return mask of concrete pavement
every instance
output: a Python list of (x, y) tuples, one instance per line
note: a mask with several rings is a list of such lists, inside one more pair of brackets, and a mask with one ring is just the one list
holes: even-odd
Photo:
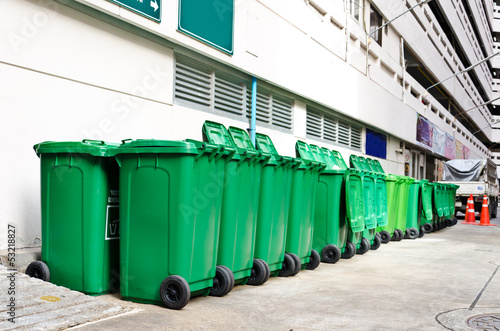
[[(476, 325), (495, 324), (500, 329), (500, 236), (500, 227), (486, 227), (460, 224), (460, 219), (458, 225), (425, 235), (422, 239), (391, 242), (361, 256), (357, 255), (349, 260), (342, 260), (333, 265), (323, 263), (314, 271), (304, 270), (294, 277), (284, 278), (272, 278), (260, 287), (237, 286), (224, 298), (204, 297), (193, 298), (181, 311), (172, 311), (159, 306), (133, 303), (121, 300), (118, 294), (100, 296), (92, 299), (102, 305), (109, 304), (117, 309), (114, 314), (94, 318), (92, 322), (78, 325), (79, 330), (150, 330), (155, 329), (190, 330), (231, 330), (235, 329), (310, 330), (475, 330), (468, 326), (467, 320), (477, 315)], [(500, 224), (500, 219), (494, 219), (491, 223)], [(79, 315), (75, 312), (71, 318), (78, 319)]]

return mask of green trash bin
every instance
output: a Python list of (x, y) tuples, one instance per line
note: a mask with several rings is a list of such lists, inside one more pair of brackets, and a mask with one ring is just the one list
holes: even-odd
[(295, 169), (292, 173), (292, 182), (289, 214), (286, 239), (286, 252), (296, 254), (300, 260), (300, 269), (296, 265), (296, 271), (304, 268), (311, 270), (316, 269), (320, 262), (320, 258), (319, 254), (316, 250), (312, 249), (314, 224), (316, 187), (319, 179), (319, 175), (327, 165), (315, 161), (311, 161), (313, 157), (307, 145), (303, 142), (297, 141), (295, 146), (297, 158), (303, 155), (308, 155), (307, 159), (302, 158), (300, 166)]
[(377, 172), (377, 171), (373, 169), (369, 162), (369, 159), (362, 157), (358, 157), (359, 162), (363, 166), (364, 170), (372, 172), (370, 173), (375, 179), (375, 192), (377, 227), (386, 226), (388, 222), (387, 207), (388, 209), (387, 196), (387, 189), (386, 176)]
[(361, 172), (354, 169), (349, 169), (342, 156), (338, 151), (323, 149), (324, 154), (337, 164), (341, 169), (345, 171), (344, 182), (343, 187), (345, 199), (346, 213), (346, 221), (348, 224), (348, 231), (346, 248), (341, 257), (345, 259), (349, 259), (356, 254), (357, 250), (361, 248), (362, 244), (363, 232), (365, 229), (365, 214), (362, 179)]
[(447, 219), (447, 225), (450, 226), (457, 225), (458, 221), (456, 217), (455, 204), (456, 196), (456, 192), (460, 186), (458, 185), (452, 184), (448, 184), (449, 189), (448, 192), (448, 201), (449, 205), (450, 217), (449, 222)]
[(286, 235), (291, 192), (292, 171), (301, 164), (301, 160), (290, 157), (279, 155), (271, 139), (267, 135), (256, 133), (256, 146), (258, 150), (271, 155), (270, 159), (264, 166), (262, 170), (255, 240), (255, 249), (254, 258), (264, 260), (269, 266), (271, 276), (278, 275), (284, 277), (290, 276), (298, 272), (301, 265), (299, 257), (292, 253), (285, 253)]
[[(236, 149), (235, 153), (226, 165), (219, 240), (217, 260), (217, 265), (227, 267), (234, 274), (235, 284), (246, 284), (252, 276), (252, 268), (259, 268), (259, 273), (265, 278), (264, 282), (270, 277), (269, 266), (263, 261), (254, 261), (254, 255), (255, 237), (262, 167), (269, 159), (269, 156), (263, 157), (261, 152), (256, 150), (245, 136), (247, 133), (237, 128), (229, 128), (229, 132), (222, 124), (209, 121), (205, 121), (203, 128), (204, 139), (223, 147), (230, 147)], [(221, 295), (217, 292), (212, 291), (211, 295)]]
[(444, 219), (445, 225), (449, 227), (454, 225), (457, 224), (457, 220), (455, 216), (455, 200), (456, 190), (457, 190), (459, 186), (450, 183), (446, 183), (445, 186), (445, 198)]
[(448, 184), (442, 184), (443, 186), (443, 193), (442, 191), (443, 197), (443, 204), (444, 224), (446, 226), (451, 226), (451, 224), (449, 224), (448, 220), (451, 220), (450, 209), (450, 202), (451, 186)]
[(91, 295), (97, 295), (118, 290), (119, 286), (119, 217), (118, 166), (110, 153), (117, 145), (100, 141), (84, 140), (80, 142), (44, 142), (34, 146), (35, 153), (40, 157), (41, 171), (41, 224), (42, 234), (41, 261), (32, 262), (27, 268), (26, 274), (62, 286)]
[[(321, 261), (328, 263), (335, 263), (340, 259), (346, 248), (348, 230), (345, 213), (345, 198), (342, 191), (343, 180), (345, 173), (338, 165), (324, 155), (323, 151), (317, 146), (299, 142), (305, 146), (299, 150), (300, 155), (303, 159), (316, 161), (326, 165), (326, 168), (320, 173), (318, 182), (316, 186), (316, 191), (314, 221), (313, 242), (312, 248), (320, 254)], [(309, 146), (309, 153), (305, 152)]]
[[(275, 273), (280, 271), (283, 260), (272, 260), (276, 255), (269, 254), (278, 254), (278, 259), (281, 258), (281, 250), (275, 248), (284, 245), (284, 234), (286, 218), (282, 215), (277, 215), (273, 219), (273, 206), (282, 204), (288, 197), (287, 204), (288, 205), (290, 195), (288, 173), (288, 163), (283, 157), (275, 158), (269, 151), (257, 150), (253, 145), (246, 131), (235, 127), (229, 127), (228, 130), (235, 145), (241, 150), (252, 151), (260, 154), (261, 168), (258, 170), (261, 174), (259, 179), (260, 185), (257, 192), (259, 197), (256, 205), (258, 209), (255, 213), (254, 221), (255, 226), (253, 266), (251, 271), (251, 275), (247, 282), (250, 285), (260, 285), (267, 281), (271, 272)], [(284, 212), (284, 210), (278, 210), (274, 213)], [(268, 213), (265, 217), (262, 213)], [(262, 226), (259, 227), (259, 220)]]
[[(385, 173), (379, 161), (370, 158), (367, 162), (375, 172), (385, 175), (387, 196), (387, 214), (388, 220), (387, 225), (378, 227), (377, 230), (380, 234), (382, 243), (387, 243), (392, 240), (395, 241), (399, 241), (403, 239), (404, 233), (401, 228), (407, 228), (401, 225), (400, 214), (404, 210), (400, 210), (403, 206), (406, 213), (406, 208), (402, 203), (406, 203), (407, 195), (404, 199), (404, 190), (403, 185), (408, 177), (402, 176), (398, 176)], [(406, 214), (403, 219), (406, 220)]]
[(422, 195), (422, 216), (420, 220), (420, 232), (430, 233), (432, 231), (433, 213), (433, 200), (434, 184), (426, 180), (422, 180), (421, 197)]
[[(411, 232), (418, 237), (418, 231), (407, 231), (407, 218), (409, 199), (409, 193), (411, 184), (416, 180), (412, 177), (402, 176), (403, 181), (401, 185), (400, 189), (398, 193), (398, 211), (396, 225), (396, 229), (399, 229), (403, 235), (403, 238), (410, 239), (405, 234)], [(418, 198), (417, 196), (413, 198)]]
[(446, 189), (446, 185), (441, 183), (434, 183), (433, 200), (433, 204), (434, 210), (433, 217), (432, 232), (440, 230), (445, 227), (445, 220), (444, 222), (445, 217), (446, 195), (445, 191)]
[(228, 148), (224, 149), (207, 143), (195, 141), (125, 140), (116, 150), (116, 159), (120, 167), (120, 210), (121, 222), (120, 259), (120, 284), (121, 294), (124, 299), (136, 302), (162, 304), (171, 309), (182, 309), (192, 296), (206, 295), (223, 279), (230, 291), (233, 283), (232, 275), (229, 270), (220, 270), (216, 265), (216, 259), (224, 178), (224, 166), (235, 151)]
[(421, 191), (423, 183), (422, 181), (416, 180), (409, 186), (408, 200), (405, 239), (414, 239), (418, 238), (421, 233), (419, 230), (420, 226), (422, 211), (422, 198)]
[(376, 206), (377, 202), (375, 198), (375, 178), (371, 173), (371, 171), (366, 170), (364, 166), (356, 155), (351, 155), (349, 158), (351, 168), (355, 169), (360, 172), (362, 183), (363, 200), (364, 210), (365, 229), (363, 231), (362, 240), (360, 248), (357, 252), (357, 254), (363, 254), (370, 250), (371, 244), (376, 242), (374, 241), (380, 239), (376, 235), (377, 220), (376, 213)]

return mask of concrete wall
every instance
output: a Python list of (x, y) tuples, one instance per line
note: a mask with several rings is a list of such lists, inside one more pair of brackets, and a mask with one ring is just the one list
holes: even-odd
[[(343, 11), (343, 2), (317, 1), (317, 5), (325, 7), (326, 16), (319, 17), (315, 9), (299, 1), (236, 1), (235, 24), (235, 54), (229, 56), (177, 31), (177, 1), (163, 1), (163, 19), (161, 25), (150, 21), (104, 0), (2, 0), (0, 4), (0, 30), (3, 41), (0, 51), (0, 107), (2, 114), (0, 133), (0, 146), (4, 161), (0, 165), (3, 180), (0, 191), (0, 249), (6, 249), (7, 224), (16, 225), (18, 248), (40, 245), (40, 198), (39, 161), (32, 148), (35, 143), (46, 141), (76, 141), (87, 138), (118, 142), (124, 138), (201, 139), (201, 125), (208, 119), (244, 128), (248, 127), (247, 120), (175, 105), (173, 99), (174, 53), (198, 54), (221, 63), (221, 67), (236, 68), (244, 75), (253, 75), (294, 95), (293, 130), (276, 130), (268, 126), (259, 126), (257, 130), (270, 135), (281, 154), (295, 156), (294, 143), (298, 138), (340, 151), (347, 161), (351, 153), (361, 155), (365, 150), (355, 151), (306, 137), (306, 105), (312, 101), (364, 125), (388, 134), (387, 160), (380, 160), (388, 173), (404, 174), (404, 155), (395, 152), (402, 141), (415, 142), (417, 113), (423, 114), (447, 132), (453, 132), (453, 127), (446, 120), (448, 115), (434, 102), (439, 111), (433, 112), (410, 93), (409, 87), (399, 85), (398, 80), (403, 74), (399, 59), (400, 36), (390, 27), (382, 46), (370, 45), (370, 76), (366, 77), (365, 37), (362, 27)], [(471, 155), (480, 157), (485, 153), (464, 137), (462, 142), (471, 148)], [(407, 80), (415, 88), (419, 88), (415, 82)]]

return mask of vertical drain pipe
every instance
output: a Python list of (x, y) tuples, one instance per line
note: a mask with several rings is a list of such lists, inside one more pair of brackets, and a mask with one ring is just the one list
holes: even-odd
[(250, 132), (250, 136), (252, 144), (255, 146), (256, 142), (256, 107), (257, 87), (257, 82), (256, 77), (252, 77), (252, 85), (251, 106), (251, 115)]

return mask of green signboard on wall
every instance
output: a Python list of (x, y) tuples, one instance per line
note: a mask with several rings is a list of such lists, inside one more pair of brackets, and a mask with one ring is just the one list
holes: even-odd
[(229, 54), (233, 54), (233, 31), (234, 9), (234, 0), (179, 0), (179, 18), (178, 29), (183, 32), (216, 48)]
[(119, 5), (137, 13), (148, 18), (161, 23), (161, 0), (109, 0)]

